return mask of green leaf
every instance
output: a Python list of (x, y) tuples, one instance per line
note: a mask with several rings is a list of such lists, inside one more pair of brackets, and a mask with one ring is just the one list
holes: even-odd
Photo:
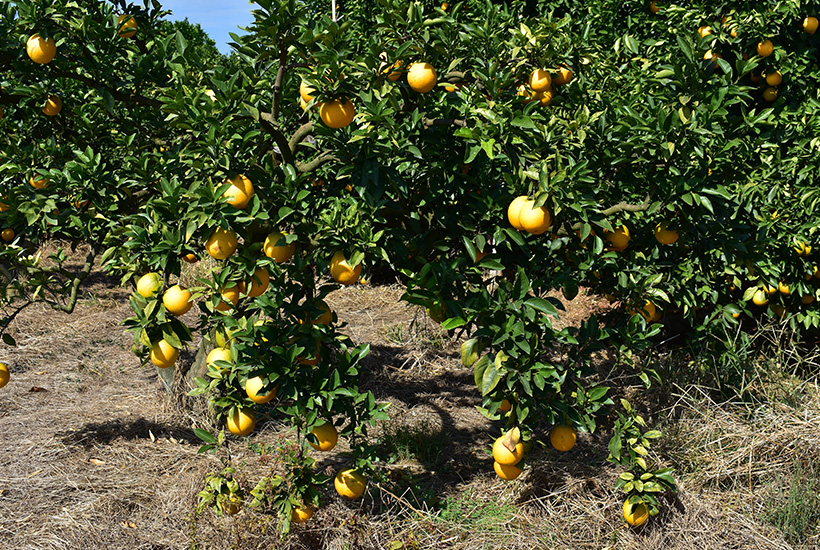
[(205, 430), (200, 429), (196, 428), (198, 429), (194, 429), (194, 432), (197, 437), (206, 443), (215, 444), (216, 440), (214, 436), (209, 432)]

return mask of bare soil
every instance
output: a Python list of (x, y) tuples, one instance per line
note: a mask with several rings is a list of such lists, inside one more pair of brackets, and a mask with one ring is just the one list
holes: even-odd
[[(790, 548), (782, 534), (764, 520), (774, 472), (786, 472), (796, 457), (818, 457), (818, 403), (770, 409), (749, 420), (718, 406), (703, 408), (704, 398), (681, 390), (663, 457), (683, 466), (678, 495), (669, 498), (662, 514), (642, 529), (628, 529), (621, 517), (622, 498), (613, 489), (618, 472), (606, 463), (607, 434), (582, 435), (576, 449), (564, 454), (537, 445), (520, 480), (503, 483), (493, 473), (489, 445), (501, 430), (474, 409), (481, 402), (470, 371), (459, 364), (458, 341), (446, 338), (421, 310), (400, 302), (400, 287), (361, 287), (338, 290), (328, 301), (355, 341), (373, 345), (362, 384), (391, 405), (391, 420), (382, 427), (387, 435), (409, 429), (430, 452), (395, 457), (383, 468), (391, 483), (372, 483), (368, 495), (359, 502), (342, 502), (331, 488), (314, 518), (281, 540), (275, 519), (245, 509), (232, 518), (194, 512), (206, 473), (220, 470), (222, 464), (212, 454), (196, 454), (201, 443), (192, 431), (196, 427), (212, 429), (208, 416), (166, 393), (154, 367), (141, 367), (131, 351), (132, 336), (124, 334), (120, 322), (130, 315), (126, 291), (97, 274), (72, 316), (33, 306), (16, 318), (11, 332), (19, 346), (0, 350), (11, 371), (11, 381), (0, 393), (0, 548), (49, 549), (180, 549), (184, 548), (435, 549), (781, 549)], [(293, 436), (263, 414), (253, 437), (229, 443), (233, 460), (252, 487), (259, 475), (276, 467), (274, 456), (263, 449), (282, 447)], [(608, 307), (605, 301), (582, 295), (569, 303), (561, 322), (573, 324)], [(341, 451), (320, 460), (319, 467), (331, 472), (345, 461)]]

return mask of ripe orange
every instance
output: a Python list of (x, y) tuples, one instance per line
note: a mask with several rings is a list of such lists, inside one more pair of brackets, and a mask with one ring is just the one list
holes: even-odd
[(708, 26), (705, 25), (698, 28), (698, 33), (701, 38), (712, 34), (712, 29)]
[(241, 500), (237, 495), (231, 495), (221, 502), (221, 507), (225, 514), (233, 516), (237, 514), (240, 510)]
[(182, 258), (185, 262), (193, 264), (194, 263), (198, 262), (198, 260), (197, 256), (193, 253), (190, 253), (183, 255)]
[(550, 442), (555, 449), (562, 452), (566, 452), (572, 449), (576, 445), (577, 434), (576, 430), (571, 426), (557, 425), (550, 431)]
[(547, 70), (538, 68), (532, 71), (528, 78), (528, 84), (531, 89), (536, 92), (542, 92), (551, 89), (551, 76)]
[(527, 200), (522, 205), (518, 214), (518, 221), (522, 229), (534, 235), (539, 235), (545, 233), (552, 223), (551, 215), (548, 209), (544, 206), (534, 208), (535, 201), (531, 200)]
[(234, 286), (224, 287), (221, 291), (221, 301), (217, 304), (216, 309), (218, 311), (224, 312), (229, 310), (237, 305), (240, 297), (240, 290), (238, 285), (232, 285)]
[(623, 225), (611, 232), (609, 231), (605, 231), (605, 239), (611, 243), (613, 249), (617, 251), (622, 251), (627, 248), (630, 240), (630, 235), (628, 227)]
[(315, 96), (316, 90), (311, 87), (302, 79), (299, 90), (302, 101), (304, 101), (305, 105), (312, 100)]
[(523, 227), (520, 222), (520, 212), (524, 204), (529, 200), (528, 196), (519, 196), (512, 201), (508, 207), (507, 214), (510, 223), (516, 230), (523, 230)]
[[(270, 275), (268, 270), (262, 267), (257, 267), (251, 279), (250, 289), (247, 291), (247, 295), (252, 298), (260, 296), (269, 288)], [(240, 289), (242, 293), (245, 293), (246, 287), (245, 283), (243, 281), (240, 285)]]
[(512, 452), (503, 444), (504, 436), (502, 435), (494, 442), (492, 450), (493, 457), (495, 461), (504, 466), (513, 465), (517, 464), (523, 458), (524, 450), (523, 442), (519, 441), (515, 446), (513, 452)]
[(318, 444), (309, 441), (310, 445), (315, 449), (321, 451), (330, 451), (336, 446), (338, 439), (338, 432), (334, 425), (328, 422), (314, 427), (311, 432), (318, 439)]
[(62, 102), (60, 97), (55, 95), (48, 96), (48, 98), (42, 110), (43, 113), (48, 116), (55, 116), (61, 112), (62, 106)]
[(766, 40), (759, 42), (756, 47), (758, 55), (762, 57), (768, 57), (773, 53), (774, 47), (773, 43), (768, 38)]
[(498, 409), (499, 412), (506, 412), (510, 411), (512, 406), (509, 400), (505, 398), (501, 400), (501, 402)]
[(674, 229), (667, 229), (671, 222), (663, 221), (656, 226), (655, 233), (656, 240), (661, 244), (667, 245), (677, 242), (679, 235), (678, 230)]
[(318, 364), (321, 357), (321, 344), (317, 340), (315, 351), (312, 359), (309, 359), (308, 356), (304, 355), (297, 357), (297, 360), (300, 364), (310, 366), (314, 366)]
[[(333, 315), (331, 310), (327, 303), (323, 300), (317, 300), (310, 302), (312, 306), (319, 309), (322, 313), (316, 317), (309, 320), (310, 324), (313, 325), (320, 324), (329, 326), (333, 321)], [(299, 319), (300, 324), (305, 321), (302, 320), (308, 318), (307, 312), (302, 319)]]
[(623, 509), (623, 515), (625, 520), (631, 525), (637, 527), (643, 525), (649, 519), (649, 508), (642, 502), (630, 505), (628, 500), (624, 502)]
[(31, 60), (39, 64), (46, 64), (53, 60), (56, 54), (56, 44), (52, 38), (44, 39), (38, 34), (33, 34), (28, 40), (26, 46), (27, 53)]
[(256, 420), (255, 411), (251, 408), (234, 408), (228, 416), (226, 420), (226, 426), (231, 433), (238, 436), (245, 436), (251, 433), (255, 426)]
[[(402, 73), (401, 68), (403, 64), (401, 60), (397, 60), (391, 65), (383, 61), (380, 65), (379, 70), (380, 74), (387, 74), (387, 78), (392, 81), (396, 81), (400, 78)], [(387, 57), (386, 53), (383, 53), (382, 59), (386, 59)]]
[(292, 508), (291, 521), (293, 523), (304, 523), (311, 519), (314, 513), (314, 508), (309, 505), (304, 505)]
[(163, 303), (168, 311), (177, 316), (183, 315), (189, 311), (193, 304), (191, 300), (192, 295), (190, 291), (178, 284), (169, 288), (163, 295)]
[(245, 209), (248, 205), (250, 200), (254, 193), (254, 189), (251, 181), (244, 174), (239, 174), (222, 183), (231, 183), (231, 186), (223, 193), (222, 197), (227, 199), (228, 203), (239, 209)]
[(566, 66), (561, 66), (556, 69), (557, 74), (552, 78), (552, 83), (556, 85), (564, 85), (569, 83), (574, 77), (573, 71)]
[(504, 480), (512, 480), (517, 478), (524, 471), (515, 465), (502, 465), (495, 461), (493, 466), (495, 471), (500, 478)]
[(248, 397), (256, 403), (261, 404), (267, 403), (271, 401), (276, 397), (277, 391), (277, 387), (275, 387), (266, 394), (261, 394), (259, 393), (265, 385), (261, 376), (256, 376), (247, 379), (245, 385), (245, 390)]
[(353, 120), (355, 116), (355, 108), (352, 102), (345, 98), (344, 101), (337, 99), (322, 103), (319, 110), (320, 117), (324, 124), (331, 128), (338, 129), (348, 126)]
[(760, 288), (755, 291), (752, 297), (752, 301), (755, 305), (760, 306), (765, 306), (768, 302), (768, 295), (764, 289)]
[(4, 363), (0, 363), (0, 388), (4, 387), (8, 383), (10, 379), (10, 373), (8, 367)]
[(629, 309), (630, 315), (634, 315), (639, 312), (644, 318), (648, 322), (654, 322), (656, 320), (657, 310), (656, 306), (650, 301), (648, 299), (640, 309), (641, 310)]
[(222, 260), (231, 256), (236, 250), (238, 242), (236, 233), (231, 230), (227, 230), (220, 227), (217, 227), (206, 242), (206, 250), (214, 259)]
[(762, 287), (763, 289), (768, 295), (772, 295), (778, 292), (778, 288), (777, 287), (773, 285), (769, 285), (768, 283), (763, 283)]
[(337, 251), (333, 256), (331, 260), (330, 269), (332, 278), (337, 282), (343, 285), (348, 286), (357, 282), (361, 274), (362, 266), (360, 263), (354, 268), (350, 266), (342, 251)]
[(764, 99), (769, 102), (773, 102), (777, 99), (778, 95), (778, 90), (773, 87), (769, 87), (764, 90), (763, 95)]
[(217, 368), (216, 361), (223, 361), (232, 363), (233, 361), (230, 349), (223, 348), (221, 347), (217, 347), (210, 351), (206, 357), (206, 366)]
[[(43, 189), (47, 188), (49, 180), (45, 178), (39, 179), (35, 179), (35, 175), (32, 175), (29, 180), (29, 184), (36, 189)], [(40, 178), (39, 174), (36, 178)]]
[(337, 492), (343, 497), (350, 500), (356, 499), (362, 496), (365, 490), (367, 482), (366, 478), (358, 470), (351, 468), (342, 470), (335, 476), (334, 485)]
[(781, 84), (783, 79), (782, 75), (778, 70), (773, 72), (769, 73), (765, 76), (766, 81), (769, 86), (777, 86)]
[(425, 62), (417, 62), (410, 65), (408, 69), (407, 76), (408, 85), (415, 91), (419, 93), (425, 93), (430, 91), (436, 86), (437, 80), (437, 75), (433, 66)]
[(174, 365), (179, 355), (179, 350), (171, 345), (166, 340), (162, 339), (152, 344), (150, 354), (150, 359), (158, 368), (168, 368)]
[(807, 33), (811, 34), (815, 34), (818, 27), (818, 18), (811, 16), (805, 18), (802, 24), (803, 28)]
[(284, 263), (291, 259), (295, 251), (296, 243), (286, 244), (282, 238), (285, 237), (285, 233), (278, 231), (269, 234), (266, 238), (263, 246), (264, 254), (278, 263)]
[(799, 242), (797, 246), (794, 247), (794, 250), (797, 252), (798, 256), (805, 257), (811, 254), (812, 249), (811, 245), (804, 242)]
[(15, 236), (16, 235), (14, 230), (10, 228), (5, 228), (7, 229), (3, 229), (0, 233), (0, 235), (4, 241), (9, 242), (13, 240)]
[(138, 280), (136, 287), (137, 293), (146, 298), (152, 298), (157, 295), (162, 285), (162, 280), (159, 273), (152, 272), (144, 275)]
[(546, 106), (550, 105), (553, 99), (554, 94), (551, 88), (548, 89), (541, 92), (537, 92), (533, 95), (533, 99), (539, 101), (540, 106)]
[(654, 0), (650, 3), (649, 8), (650, 12), (655, 14), (659, 12), (661, 10), (660, 9), (656, 4), (655, 0)]
[(137, 32), (137, 20), (131, 15), (118, 15), (118, 36), (128, 38), (133, 38)]

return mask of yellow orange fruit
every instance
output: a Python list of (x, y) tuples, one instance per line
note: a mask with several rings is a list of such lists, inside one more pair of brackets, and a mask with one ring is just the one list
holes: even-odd
[(512, 201), (508, 207), (507, 214), (510, 223), (516, 230), (523, 230), (523, 227), (520, 222), (520, 213), (523, 206), (530, 199), (526, 196), (519, 196)]
[(768, 57), (773, 53), (774, 47), (773, 43), (768, 39), (758, 42), (756, 49), (758, 54), (762, 57)]
[(623, 509), (623, 516), (626, 522), (632, 526), (638, 527), (646, 523), (649, 517), (649, 508), (643, 503), (630, 504), (628, 500), (624, 502)]
[(703, 38), (704, 37), (712, 34), (712, 29), (708, 26), (705, 25), (698, 28), (698, 32), (699, 36)]
[(35, 179), (34, 175), (29, 178), (29, 183), (33, 188), (38, 189), (43, 189), (47, 188), (49, 180), (45, 178), (40, 179), (40, 176), (35, 176), (39, 179)]
[(264, 242), (263, 249), (266, 256), (278, 263), (284, 263), (291, 259), (295, 251), (296, 243), (294, 242), (287, 244), (284, 242), (285, 233), (279, 231), (269, 233)]
[(206, 241), (206, 250), (214, 259), (222, 260), (231, 256), (236, 250), (238, 242), (236, 233), (231, 230), (226, 230), (218, 226)]
[(655, 1), (654, 0), (650, 3), (649, 8), (650, 12), (655, 14), (659, 12), (660, 10), (661, 9), (657, 6)]
[(797, 246), (794, 247), (794, 250), (797, 252), (798, 256), (805, 257), (810, 255), (812, 250), (812, 246), (804, 242), (799, 242)]
[(790, 289), (788, 285), (782, 281), (780, 281), (778, 285), (778, 289), (781, 294), (786, 295), (790, 295)]
[(810, 34), (815, 34), (818, 27), (818, 19), (812, 16), (808, 16), (803, 21), (802, 26), (805, 31)]
[(812, 304), (815, 300), (815, 296), (811, 294), (809, 294), (801, 296), (801, 303), (805, 305)]
[(545, 206), (535, 207), (535, 201), (528, 200), (522, 204), (518, 214), (518, 222), (522, 229), (534, 235), (544, 234), (551, 225), (552, 221), (550, 212)]
[(177, 316), (187, 313), (193, 305), (191, 301), (192, 295), (190, 291), (178, 284), (169, 288), (163, 295), (163, 303), (168, 311)]
[(352, 468), (342, 470), (335, 475), (334, 485), (337, 492), (343, 497), (349, 500), (357, 499), (362, 496), (366, 488), (367, 480), (358, 470)]
[(344, 100), (336, 99), (322, 103), (319, 110), (320, 117), (324, 124), (331, 128), (338, 129), (346, 127), (352, 122), (355, 116), (355, 107), (351, 101), (346, 98)]
[(346, 286), (352, 285), (358, 281), (362, 270), (362, 265), (358, 264), (355, 268), (350, 266), (342, 251), (337, 251), (333, 256), (331, 260), (330, 269), (332, 278), (337, 282)]
[(494, 460), (501, 465), (515, 465), (522, 460), (524, 452), (524, 447), (522, 442), (520, 441), (514, 446), (514, 450), (512, 452), (502, 443), (505, 437), (503, 435), (496, 439), (493, 445), (492, 452)]
[(552, 445), (558, 451), (566, 452), (572, 449), (576, 445), (577, 434), (576, 430), (571, 426), (557, 425), (551, 430), (549, 438)]
[(3, 229), (1, 233), (0, 231), (0, 236), (4, 241), (9, 242), (13, 240), (16, 234), (14, 230), (10, 228), (5, 228), (7, 229)]
[(556, 85), (563, 85), (567, 84), (573, 80), (574, 76), (573, 71), (566, 66), (561, 66), (556, 69), (556, 75), (552, 79), (552, 83)]
[(779, 94), (778, 90), (773, 87), (767, 87), (763, 93), (763, 97), (766, 101), (770, 102), (774, 102), (777, 98)]
[(256, 403), (261, 404), (267, 403), (271, 401), (276, 397), (277, 391), (277, 387), (275, 387), (265, 394), (258, 393), (264, 388), (264, 383), (261, 376), (247, 378), (245, 385), (245, 390), (248, 397)]
[(44, 39), (38, 34), (33, 34), (28, 40), (26, 44), (27, 53), (31, 60), (39, 64), (46, 64), (53, 60), (56, 55), (56, 44), (52, 38)]
[(168, 368), (174, 365), (179, 355), (179, 350), (171, 345), (166, 340), (162, 339), (152, 344), (150, 354), (150, 359), (158, 368)]
[(498, 408), (499, 413), (500, 412), (507, 412), (511, 409), (512, 405), (508, 399), (504, 398), (501, 402)]
[(665, 221), (658, 224), (655, 229), (655, 236), (657, 241), (661, 244), (667, 245), (677, 242), (679, 235), (678, 230), (674, 229), (669, 229), (670, 222)]
[(197, 256), (193, 253), (190, 253), (183, 255), (182, 258), (185, 262), (193, 264), (194, 263), (198, 262), (198, 260)]
[(4, 387), (9, 382), (10, 378), (10, 373), (8, 367), (4, 363), (0, 363), (0, 388)]
[(515, 479), (520, 476), (523, 470), (515, 465), (503, 465), (495, 461), (494, 462), (494, 469), (496, 473), (501, 479), (506, 480), (511, 480)]
[(256, 420), (255, 411), (251, 408), (234, 408), (228, 416), (226, 420), (226, 426), (231, 433), (238, 436), (245, 436), (251, 433), (255, 426)]
[(312, 429), (311, 432), (317, 439), (318, 443), (309, 442), (314, 449), (321, 451), (330, 451), (336, 446), (338, 439), (338, 432), (334, 425), (328, 422), (317, 426)]
[(623, 225), (612, 231), (605, 231), (605, 237), (615, 251), (621, 251), (627, 248), (630, 240), (630, 233), (628, 227)]
[[(270, 275), (268, 270), (262, 267), (257, 267), (251, 279), (250, 289), (247, 291), (247, 295), (252, 298), (260, 296), (269, 288)], [(240, 289), (242, 293), (245, 293), (246, 286), (244, 282), (240, 284)]]
[(241, 173), (229, 179), (223, 183), (231, 183), (230, 187), (223, 193), (222, 197), (227, 199), (228, 203), (239, 209), (245, 209), (248, 205), (254, 193), (254, 189), (251, 180)]
[(206, 366), (217, 368), (216, 361), (223, 361), (231, 363), (233, 362), (232, 355), (230, 350), (222, 347), (218, 347), (211, 350), (206, 357)]
[(408, 85), (415, 91), (419, 93), (425, 93), (430, 91), (436, 86), (437, 80), (437, 75), (433, 66), (425, 62), (417, 62), (411, 64), (408, 69), (407, 76)]
[(55, 95), (48, 96), (48, 98), (42, 110), (43, 113), (48, 116), (55, 116), (61, 112), (62, 106), (62, 101), (60, 97)]
[(304, 523), (311, 519), (314, 514), (314, 508), (309, 505), (304, 505), (297, 507), (293, 507), (291, 515), (291, 523)]
[(223, 312), (230, 310), (232, 307), (236, 307), (238, 303), (240, 295), (240, 289), (238, 285), (234, 285), (225, 287), (220, 292), (221, 300), (217, 305), (215, 310)]
[(779, 71), (775, 71), (770, 73), (766, 74), (765, 79), (769, 86), (777, 86), (781, 84), (783, 79), (782, 75)]
[[(381, 62), (379, 69), (380, 74), (387, 74), (387, 78), (392, 81), (396, 81), (400, 78), (402, 73), (401, 68), (403, 64), (401, 60), (397, 60), (391, 65), (386, 62)], [(386, 59), (386, 54), (382, 54), (384, 55), (383, 59)]]
[(528, 84), (531, 89), (536, 92), (542, 92), (551, 89), (551, 75), (547, 70), (538, 68), (532, 71), (528, 78)]
[(118, 37), (132, 38), (137, 34), (137, 20), (131, 15), (118, 15)]
[(160, 274), (155, 272), (144, 274), (138, 281), (136, 287), (137, 293), (146, 298), (152, 298), (157, 295), (162, 285), (162, 280)]
[(760, 288), (755, 291), (752, 297), (752, 301), (755, 305), (760, 306), (765, 306), (768, 302), (768, 295), (764, 289)]
[(305, 105), (311, 101), (315, 96), (316, 90), (314, 89), (303, 80), (302, 79), (299, 90), (301, 99), (305, 102)]
[(644, 317), (647, 322), (652, 322), (656, 320), (657, 311), (656, 307), (651, 301), (647, 300), (644, 305), (639, 308), (641, 309), (630, 309), (629, 312), (632, 316), (638, 313)]

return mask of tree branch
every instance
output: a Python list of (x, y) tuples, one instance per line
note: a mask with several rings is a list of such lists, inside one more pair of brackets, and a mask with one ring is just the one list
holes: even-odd
[(272, 111), (272, 115), (274, 119), (278, 118), (279, 111), (279, 107), (281, 100), (281, 95), (283, 79), (285, 74), (287, 57), (287, 49), (285, 46), (284, 42), (280, 41), (280, 51), (279, 66), (273, 88)]
[(90, 273), (93, 267), (96, 254), (96, 249), (91, 247), (82, 270), (76, 275), (72, 281), (68, 302), (64, 305), (56, 304), (50, 304), (52, 308), (58, 311), (62, 311), (68, 313), (72, 313), (76, 304), (78, 295), (78, 291), (81, 284)]
[(134, 103), (149, 106), (159, 109), (163, 105), (161, 101), (138, 94), (129, 94), (120, 92), (109, 87), (89, 77), (73, 73), (49, 66), (51, 71), (54, 76), (76, 80), (96, 89), (102, 88), (109, 92), (115, 100), (126, 103)]
[(422, 124), (427, 128), (434, 126), (443, 126), (452, 127), (450, 126), (466, 127), (467, 124), (466, 121), (458, 119), (444, 119), (438, 118), (430, 119), (426, 117), (422, 117)]
[(291, 137), (288, 143), (289, 150), (295, 155), (299, 143), (307, 136), (313, 131), (313, 122), (307, 122), (298, 128)]
[(621, 212), (641, 212), (649, 209), (651, 202), (651, 196), (648, 193), (643, 203), (636, 205), (630, 204), (625, 202), (621, 202), (610, 207), (600, 212), (605, 216), (609, 216)]
[(316, 169), (320, 166), (329, 162), (340, 160), (329, 151), (325, 151), (311, 161), (307, 162), (308, 163), (297, 162), (295, 166), (299, 173), (309, 173)]
[(278, 147), (283, 160), (288, 164), (295, 165), (295, 158), (289, 146), (288, 141), (284, 134), (277, 127), (274, 116), (269, 113), (260, 113), (260, 122), (265, 130), (272, 136)]

